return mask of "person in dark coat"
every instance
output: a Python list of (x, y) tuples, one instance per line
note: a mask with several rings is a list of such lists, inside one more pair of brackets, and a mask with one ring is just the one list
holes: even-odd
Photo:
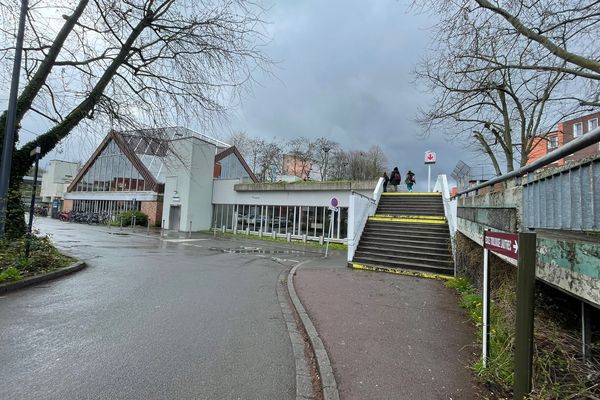
[(416, 183), (415, 175), (410, 169), (407, 174), (405, 182), (407, 186), (407, 190), (410, 192), (412, 192), (414, 183)]
[(391, 191), (396, 192), (398, 191), (398, 186), (401, 182), (401, 176), (399, 171), (397, 167), (395, 167), (391, 173), (389, 180), (390, 178), (389, 184), (391, 187)]
[(389, 178), (386, 172), (384, 172), (383, 177), (384, 181), (383, 182), (383, 192), (387, 192), (387, 187), (389, 180)]

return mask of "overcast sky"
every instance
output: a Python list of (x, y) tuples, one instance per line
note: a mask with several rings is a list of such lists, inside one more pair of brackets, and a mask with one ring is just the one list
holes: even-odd
[(391, 167), (398, 166), (403, 176), (409, 168), (416, 172), (420, 190), (425, 188), (427, 171), (423, 161), (425, 150), (437, 151), (438, 163), (432, 169), (432, 176), (442, 173), (450, 174), (460, 158), (474, 167), (480, 162), (460, 143), (449, 143), (444, 136), (431, 134), (425, 139), (420, 138), (422, 131), (414, 121), (419, 106), (427, 106), (428, 96), (415, 86), (412, 71), (420, 58), (426, 56), (431, 22), (430, 16), (418, 15), (409, 9), (407, 0), (350, 1), (346, 0), (311, 1), (277, 1), (269, 11), (271, 42), (266, 51), (279, 64), (273, 69), (278, 79), (263, 80), (230, 120), (228, 131), (246, 130), (250, 135), (285, 139), (300, 136), (312, 137), (327, 136), (339, 142), (347, 149), (367, 149), (374, 144), (379, 144), (384, 149)]
[[(339, 142), (348, 150), (365, 150), (374, 144), (379, 144), (385, 152), (391, 167), (398, 166), (403, 176), (409, 168), (417, 174), (418, 191), (426, 188), (427, 170), (423, 162), (425, 150), (437, 151), (438, 162), (432, 169), (432, 176), (442, 173), (450, 174), (460, 158), (480, 171), (480, 163), (470, 151), (465, 150), (464, 143), (449, 143), (446, 137), (432, 133), (425, 139), (421, 138), (422, 131), (414, 121), (419, 107), (426, 107), (430, 95), (420, 91), (413, 82), (412, 71), (420, 58), (426, 56), (432, 22), (431, 16), (419, 15), (409, 9), (409, 0), (379, 0), (375, 1), (341, 0), (320, 1), (312, 0), (295, 1), (280, 0), (273, 2), (266, 15), (271, 40), (264, 50), (277, 63), (273, 68), (274, 77), (256, 76), (259, 83), (230, 116), (228, 122), (206, 134), (227, 138), (229, 133), (242, 130), (250, 135), (270, 139), (274, 137), (282, 141), (299, 136), (314, 138), (325, 136)], [(98, 136), (97, 142), (75, 143), (72, 138), (62, 152), (52, 152), (46, 159), (65, 159), (85, 161), (108, 128)], [(27, 123), (30, 131), (36, 130), (35, 124)]]

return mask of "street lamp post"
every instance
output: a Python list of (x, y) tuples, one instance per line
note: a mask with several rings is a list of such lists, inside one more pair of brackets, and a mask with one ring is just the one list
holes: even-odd
[(8, 199), (8, 193), (13, 151), (15, 130), (16, 126), (16, 113), (18, 89), (21, 65), (22, 52), (24, 35), (25, 21), (28, 5), (28, 0), (22, 0), (21, 5), (17, 35), (12, 75), (7, 114), (6, 124), (4, 134), (4, 140), (0, 171), (0, 238), (3, 238), (5, 233), (5, 222)]
[(330, 147), (326, 146), (325, 145), (322, 149), (325, 153), (325, 158), (323, 172), (322, 181), (326, 181), (327, 175), (327, 174), (328, 154), (331, 149)]
[(28, 235), (26, 243), (25, 254), (26, 257), (29, 257), (30, 251), (30, 243), (32, 235), (32, 226), (34, 213), (36, 192), (38, 174), (39, 164), (39, 160), (41, 152), (40, 146), (38, 146), (30, 152), (30, 156), (35, 156), (34, 180), (33, 182), (31, 200), (29, 214), (29, 218), (27, 234)]

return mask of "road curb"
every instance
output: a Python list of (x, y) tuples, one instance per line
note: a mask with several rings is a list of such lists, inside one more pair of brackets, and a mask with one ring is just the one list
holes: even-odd
[(288, 275), (287, 282), (288, 292), (294, 306), (307, 334), (313, 350), (319, 372), (324, 400), (339, 400), (339, 394), (336, 381), (330, 361), (329, 357), (323, 343), (310, 318), (299, 298), (295, 290), (293, 279), (297, 269), (304, 264), (314, 260), (307, 260), (296, 265), (291, 269)]
[(84, 261), (79, 261), (67, 267), (44, 274), (9, 283), (0, 284), (0, 295), (1, 295), (24, 288), (29, 286), (48, 281), (73, 273), (85, 268), (87, 265)]
[(296, 383), (296, 400), (314, 399), (313, 388), (309, 364), (305, 352), (305, 342), (301, 332), (299, 331), (293, 311), (290, 306), (288, 297), (286, 291), (286, 277), (290, 270), (286, 269), (280, 273), (278, 278), (277, 295), (286, 325), (292, 346), (295, 363)]

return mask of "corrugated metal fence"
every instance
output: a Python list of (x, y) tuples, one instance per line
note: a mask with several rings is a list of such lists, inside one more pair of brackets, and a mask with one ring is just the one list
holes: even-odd
[(529, 182), (523, 186), (523, 227), (538, 228), (572, 230), (600, 231), (600, 159), (596, 159), (587, 163), (541, 178)]

